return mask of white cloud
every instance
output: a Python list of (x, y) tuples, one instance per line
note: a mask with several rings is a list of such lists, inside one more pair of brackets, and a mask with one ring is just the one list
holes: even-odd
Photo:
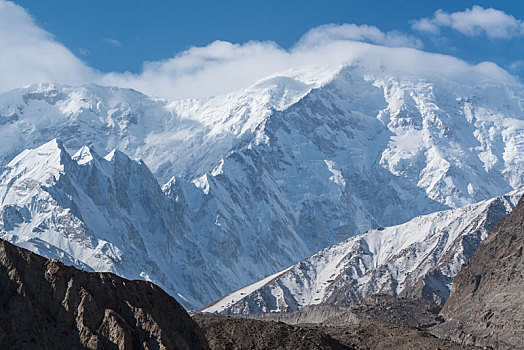
[(327, 24), (312, 29), (305, 34), (300, 40), (297, 46), (316, 46), (331, 41), (352, 40), (366, 42), (391, 47), (409, 47), (422, 48), (422, 41), (397, 31), (384, 32), (374, 26), (349, 24), (336, 25), (334, 24)]
[(342, 60), (337, 53), (327, 54), (322, 49), (327, 43), (346, 42), (351, 40), (366, 41), (391, 46), (421, 46), (419, 41), (396, 32), (384, 33), (374, 26), (346, 24), (342, 25), (326, 25), (315, 28), (306, 33), (292, 50), (284, 50), (273, 42), (249, 42), (242, 44), (234, 44), (223, 41), (216, 41), (204, 47), (193, 47), (168, 60), (145, 63), (141, 74), (121, 73), (109, 73), (103, 79), (103, 83), (124, 86), (130, 86), (154, 95), (180, 98), (209, 96), (245, 87), (275, 72), (289, 69), (297, 65), (329, 63), (340, 64)]
[(0, 92), (32, 83), (47, 81), (77, 84), (94, 79), (95, 71), (87, 66), (64, 46), (54, 41), (51, 35), (37, 26), (31, 16), (22, 8), (14, 3), (0, 0)]
[[(413, 21), (412, 26), (412, 28), (416, 30), (433, 34), (437, 34), (440, 31), (439, 24), (436, 23), (436, 19), (423, 18), (418, 20)], [(437, 17), (437, 16), (440, 12), (440, 10), (438, 10), (435, 14), (434, 16)]]
[[(396, 33), (384, 33), (374, 27), (349, 25), (329, 25), (315, 28), (305, 34), (293, 48), (286, 50), (271, 42), (250, 42), (243, 44), (234, 44), (222, 41), (216, 41), (205, 47), (194, 47), (168, 60), (144, 64), (141, 74), (121, 73), (112, 73), (105, 76), (101, 82), (108, 85), (128, 86), (153, 95), (174, 98), (202, 97), (219, 94), (246, 87), (269, 75), (297, 67), (309, 65), (327, 65), (358, 64), (372, 70), (381, 70), (385, 68), (409, 74), (429, 74), (438, 77), (444, 76), (454, 80), (468, 81), (485, 79), (514, 83), (516, 79), (494, 63), (484, 63), (473, 66), (451, 56), (426, 53), (413, 48), (384, 46), (418, 45), (417, 41)], [(382, 46), (356, 41), (354, 39), (383, 44)]]
[(524, 71), (524, 60), (517, 60), (513, 62), (512, 62), (508, 67), (510, 71), (515, 72), (519, 72)]
[(448, 13), (438, 9), (434, 14), (433, 18), (424, 18), (413, 21), (412, 28), (416, 30), (435, 34), (439, 33), (441, 27), (447, 27), (457, 31), (464, 35), (473, 37), (483, 35), (493, 39), (509, 39), (524, 34), (524, 22), (502, 11), (491, 8), (484, 8), (480, 6), (474, 6), (470, 9), (458, 12)]
[(295, 46), (288, 50), (280, 47), (275, 42), (261, 42), (255, 41), (239, 44), (222, 41), (215, 41), (206, 46), (190, 48), (169, 59), (145, 63), (140, 73), (120, 72), (101, 73), (89, 67), (62, 45), (56, 42), (50, 34), (39, 28), (25, 10), (11, 2), (0, 0), (0, 85), (1, 92), (28, 84), (48, 81), (66, 83), (75, 85), (88, 82), (134, 88), (147, 94), (172, 99), (201, 97), (220, 94), (247, 87), (265, 77), (293, 68), (314, 65), (325, 65), (357, 64), (371, 70), (397, 70), (404, 74), (444, 76), (451, 79), (467, 81), (487, 79), (500, 82), (515, 83), (515, 78), (493, 63), (484, 63), (472, 66), (454, 57), (423, 52), (413, 48), (422, 45), (417, 40), (398, 32), (383, 32), (374, 26), (340, 25), (327, 25), (315, 28), (304, 35)]
[(241, 88), (246, 86), (263, 77), (273, 73), (288, 65), (289, 54), (271, 42), (250, 42), (243, 44), (234, 44), (222, 41), (216, 41), (206, 46), (191, 48), (167, 60), (145, 63), (141, 74), (123, 73), (110, 73), (103, 77), (102, 83), (109, 85), (128, 86), (158, 96), (176, 98), (199, 97), (213, 95)]

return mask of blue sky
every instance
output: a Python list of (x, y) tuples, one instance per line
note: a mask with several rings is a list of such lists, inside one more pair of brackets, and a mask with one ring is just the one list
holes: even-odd
[(254, 40), (272, 40), (284, 48), (292, 47), (301, 36), (313, 27), (330, 23), (349, 23), (373, 25), (384, 31), (396, 30), (416, 36), (422, 41), (424, 50), (454, 55), (472, 63), (490, 60), (518, 74), (524, 74), (521, 64), (515, 63), (524, 58), (524, 36), (507, 39), (491, 38), (482, 35), (471, 37), (446, 29), (441, 31), (439, 38), (412, 30), (412, 20), (431, 17), (439, 8), (451, 14), (477, 5), (487, 8), (493, 7), (519, 19), (524, 19), (524, 3), (520, 1), (457, 1), (441, 0), (437, 1), (421, 0), (386, 1), (314, 0), (218, 1), (116, 0), (54, 0), (48, 1), (19, 0), (14, 1), (27, 9), (41, 27), (54, 35), (56, 40), (62, 43), (88, 64), (103, 71), (125, 71), (140, 72), (144, 61), (155, 61), (165, 59), (192, 46), (204, 46), (217, 39), (238, 43)]
[[(75, 85), (91, 82), (132, 88), (154, 96), (176, 99), (211, 96), (246, 87), (265, 77), (291, 69), (308, 66), (351, 64), (364, 60), (380, 66), (396, 58), (395, 64), (405, 72), (417, 71), (438, 75), (445, 71), (451, 76), (479, 75), (498, 83), (522, 84), (524, 76), (524, 5), (519, 1), (414, 0), (396, 1), (303, 0), (231, 1), (97, 0), (0, 0), (0, 92), (34, 83), (53, 82)], [(425, 52), (439, 53), (447, 56), (429, 55)]]

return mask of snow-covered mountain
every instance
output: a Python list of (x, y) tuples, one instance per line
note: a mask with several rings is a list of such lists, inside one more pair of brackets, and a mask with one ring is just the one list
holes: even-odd
[(131, 160), (117, 149), (102, 158), (87, 147), (82, 147), (72, 158), (65, 150), (60, 141), (53, 140), (37, 148), (24, 151), (7, 164), (0, 176), (0, 237), (20, 246), (50, 258), (57, 258), (87, 270), (108, 271), (130, 278), (153, 280), (178, 298), (187, 295), (186, 304), (198, 303), (201, 289), (209, 289), (209, 282), (202, 278), (201, 270), (195, 273), (192, 266), (204, 264), (197, 248), (183, 236), (187, 229), (182, 213), (170, 199), (165, 196), (153, 175), (143, 163)]
[(499, 220), (512, 210), (524, 193), (524, 188), (503, 196), (460, 208), (421, 216), (401, 225), (371, 230), (324, 249), (310, 257), (282, 271), (232, 293), (206, 307), (201, 311), (237, 314), (295, 311), (305, 306), (323, 303), (335, 305), (347, 305), (364, 297), (380, 293), (412, 297), (422, 297), (441, 304), (449, 297), (452, 281), (465, 261), (469, 259)]
[[(198, 218), (194, 218), (195, 222), (188, 222), (188, 205), (178, 182), (174, 178), (166, 184), (163, 192), (153, 175), (142, 161), (133, 161), (117, 149), (102, 157), (85, 145), (72, 156), (68, 154), (61, 142), (55, 139), (39, 147), (23, 151), (3, 168), (0, 177), (0, 237), (49, 258), (59, 258), (63, 261), (87, 270), (112, 272), (128, 278), (139, 278), (154, 281), (180, 300), (188, 307), (195, 308), (223, 295), (231, 285), (231, 280), (242, 281), (242, 274), (265, 273), (261, 267), (253, 268), (254, 262), (238, 255), (229, 255), (227, 251), (235, 246), (218, 246), (217, 238), (204, 232), (198, 232)], [(273, 249), (273, 257), (284, 256), (282, 252), (290, 250), (287, 245), (299, 242), (295, 236)], [(199, 189), (193, 185), (193, 199), (198, 197)], [(247, 246), (247, 242), (238, 242), (243, 246)], [(242, 267), (242, 258), (247, 263)]]
[[(524, 160), (520, 155), (524, 146), (524, 111), (521, 87), (499, 83), (483, 77), (460, 81), (419, 72), (407, 74), (384, 66), (375, 69), (356, 64), (349, 66), (300, 68), (274, 75), (240, 91), (201, 100), (168, 101), (150, 98), (132, 90), (89, 85), (78, 87), (43, 84), (16, 90), (0, 95), (0, 167), (26, 148), (36, 147), (54, 138), (61, 138), (65, 149), (72, 154), (86, 144), (94, 152), (105, 154), (115, 148), (133, 158), (142, 159), (161, 186), (176, 214), (175, 229), (168, 229), (185, 241), (180, 243), (195, 262), (190, 263), (194, 275), (207, 281), (201, 289), (183, 295), (197, 307), (303, 259), (323, 248), (371, 228), (399, 224), (419, 215), (473, 203), (500, 195), (524, 185)], [(19, 227), (9, 231), (16, 236)], [(106, 241), (115, 244), (111, 235)]]

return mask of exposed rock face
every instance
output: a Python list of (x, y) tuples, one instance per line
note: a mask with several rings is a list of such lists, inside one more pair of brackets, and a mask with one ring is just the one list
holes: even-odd
[(346, 307), (340, 307), (324, 304), (307, 306), (297, 311), (287, 313), (283, 312), (244, 315), (240, 317), (244, 317), (262, 320), (268, 320), (283, 322), (289, 324), (321, 324), (331, 326), (344, 326), (368, 322), (383, 322), (400, 324), (421, 329), (426, 329), (442, 322), (442, 318), (439, 315), (441, 307), (427, 300), (422, 299), (402, 298), (385, 295), (374, 295), (365, 298)]
[(214, 350), (232, 350), (249, 349), (253, 350), (274, 349), (279, 349), (294, 350), (299, 349), (310, 350), (325, 349), (349, 349), (325, 333), (322, 329), (296, 326), (289, 325), (284, 323), (254, 320), (229, 317), (213, 316), (196, 316), (195, 319), (205, 334), (208, 340), (210, 348)]
[(349, 306), (346, 312), (340, 315), (327, 319), (324, 324), (332, 326), (341, 326), (369, 322), (382, 322), (399, 324), (420, 329), (426, 329), (442, 322), (442, 318), (439, 315), (441, 307), (427, 300), (422, 299), (400, 298), (387, 295), (374, 295), (363, 299)]
[(145, 349), (207, 349), (207, 344), (199, 329), (179, 303), (154, 284), (143, 281), (130, 281), (109, 273), (95, 273), (82, 271), (70, 266), (66, 266), (56, 260), (48, 260), (29, 251), (12, 245), (0, 239), (0, 348), (5, 349)]
[(294, 326), (279, 322), (245, 319), (234, 317), (208, 316), (196, 316), (195, 319), (207, 336), (211, 349), (215, 350), (258, 349), (313, 349), (317, 350), (330, 349), (467, 349), (473, 349), (473, 347), (458, 344), (437, 338), (425, 332), (416, 329), (401, 325), (376, 322), (342, 327), (308, 326)]
[(523, 255), (524, 243), (524, 200), (520, 200), (516, 208), (497, 225), (488, 238), (481, 245), (475, 254), (455, 278), (451, 294), (442, 311), (442, 315), (446, 318), (446, 322), (435, 329), (437, 333), (443, 335), (449, 335), (453, 338), (469, 343), (505, 348), (524, 348), (524, 259)]

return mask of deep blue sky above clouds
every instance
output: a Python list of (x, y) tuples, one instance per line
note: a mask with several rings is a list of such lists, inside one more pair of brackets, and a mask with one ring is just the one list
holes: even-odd
[[(93, 82), (99, 84), (134, 88), (147, 94), (170, 99), (202, 97), (225, 93), (249, 86), (266, 77), (300, 67), (333, 67), (360, 62), (373, 65), (391, 64), (404, 72), (423, 72), (436, 75), (483, 77), (496, 83), (521, 84), (524, 80), (524, 4), (520, 1), (418, 0), (364, 1), (342, 0), (269, 0), (264, 1), (216, 0), (169, 1), (159, 0), (0, 0), (0, 93), (32, 83), (53, 82), (75, 85)], [(447, 56), (429, 55), (424, 52), (440, 53)]]
[(390, 1), (376, 0), (270, 0), (262, 1), (228, 0), (224, 1), (208, 0), (175, 1), (159, 0), (54, 0), (47, 1), (31, 0), (17, 0), (14, 2), (27, 9), (41, 27), (54, 35), (55, 40), (62, 43), (89, 65), (103, 71), (123, 71), (140, 72), (144, 61), (154, 61), (166, 59), (193, 46), (204, 46), (217, 39), (237, 43), (242, 43), (251, 40), (270, 40), (285, 48), (291, 48), (310, 28), (329, 23), (349, 23), (373, 25), (384, 31), (396, 30), (415, 36), (421, 40), (423, 50), (454, 55), (472, 63), (490, 60), (519, 75), (524, 74), (524, 35), (517, 35), (513, 38), (491, 38), (481, 35), (471, 37), (443, 28), (437, 37), (413, 30), (412, 20), (432, 17), (435, 11), (441, 9), (449, 13), (465, 10), (477, 5), (487, 8), (493, 7), (519, 19), (524, 19), (524, 2), (513, 0), (484, 1), (450, 0), (394, 0)]

